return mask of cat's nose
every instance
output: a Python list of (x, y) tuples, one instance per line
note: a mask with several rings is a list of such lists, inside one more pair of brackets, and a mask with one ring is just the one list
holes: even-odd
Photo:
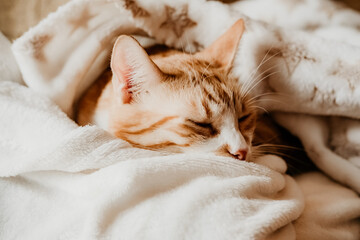
[(235, 157), (240, 160), (246, 160), (246, 158), (248, 154), (248, 147), (244, 147), (246, 148), (241, 148), (236, 151), (233, 152), (229, 151), (231, 155), (232, 154)]

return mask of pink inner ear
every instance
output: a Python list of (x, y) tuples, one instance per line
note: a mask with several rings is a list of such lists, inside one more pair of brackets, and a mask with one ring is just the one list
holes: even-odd
[(130, 90), (132, 87), (132, 85), (130, 81), (131, 71), (131, 69), (130, 68), (126, 68), (126, 70), (120, 70), (122, 76), (121, 79), (124, 83), (124, 85), (122, 89), (121, 88), (122, 94), (122, 99), (123, 103), (127, 104), (131, 102), (132, 100), (132, 91)]
[(122, 60), (123, 61), (118, 61), (118, 65), (113, 72), (115, 75), (117, 80), (122, 86), (121, 90), (122, 100), (123, 103), (126, 104), (130, 103), (132, 100), (132, 94), (133, 94), (131, 90), (132, 86), (131, 81), (131, 77), (133, 69)]
[(122, 100), (124, 104), (127, 104), (131, 102), (132, 100), (132, 92), (128, 90), (132, 87), (131, 86), (125, 85), (123, 89), (122, 90)]

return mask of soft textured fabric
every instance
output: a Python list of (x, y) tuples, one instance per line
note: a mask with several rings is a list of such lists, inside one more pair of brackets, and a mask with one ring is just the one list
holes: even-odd
[(360, 222), (360, 198), (356, 193), (332, 181), (327, 177), (319, 173), (309, 173), (296, 177), (296, 181), (302, 190), (305, 196), (305, 205), (306, 207), (300, 218), (295, 221), (295, 226), (297, 234), (297, 239), (302, 240), (312, 240), (325, 239), (329, 240), (346, 239), (360, 239), (360, 230), (359, 226)]

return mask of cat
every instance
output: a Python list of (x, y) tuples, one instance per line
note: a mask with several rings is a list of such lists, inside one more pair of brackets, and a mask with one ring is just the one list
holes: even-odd
[[(112, 53), (110, 67), (85, 93), (79, 101), (76, 116), (76, 120), (80, 125), (95, 124), (99, 126), (136, 147), (154, 150), (164, 150), (172, 152), (213, 152), (218, 155), (228, 156), (241, 160), (250, 160), (256, 146), (271, 141), (281, 143), (277, 137), (279, 130), (273, 123), (268, 124), (270, 118), (262, 116), (257, 124), (258, 111), (252, 100), (244, 91), (243, 87), (235, 77), (231, 76), (230, 70), (237, 51), (238, 45), (244, 32), (244, 23), (241, 18), (229, 29), (207, 48), (194, 54), (190, 54), (171, 49), (154, 53), (149, 56), (136, 40), (129, 36), (120, 36), (115, 43)], [(268, 147), (263, 153), (271, 152)]]
[(83, 96), (78, 103), (77, 122), (81, 125), (92, 123), (98, 125), (118, 137), (125, 140), (134, 146), (151, 149), (165, 149), (172, 152), (186, 152), (197, 151), (214, 152), (220, 155), (229, 155), (241, 160), (247, 160), (251, 154), (251, 145), (256, 119), (256, 113), (251, 104), (241, 92), (241, 87), (236, 79), (229, 75), (238, 44), (244, 31), (244, 20), (238, 20), (235, 24), (206, 49), (193, 55), (173, 50), (149, 56), (136, 40), (129, 36), (120, 36), (115, 43), (111, 58), (111, 72), (106, 72)]

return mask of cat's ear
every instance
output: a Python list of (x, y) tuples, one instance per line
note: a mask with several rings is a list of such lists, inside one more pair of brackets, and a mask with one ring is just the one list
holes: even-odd
[(162, 74), (160, 70), (150, 58), (146, 52), (135, 39), (129, 36), (123, 35), (116, 40), (112, 53), (111, 60), (111, 67), (113, 74), (112, 82), (115, 94), (121, 95), (121, 101), (126, 104), (131, 102), (137, 94), (139, 94), (142, 90), (146, 90), (149, 86), (161, 78)]
[(208, 47), (202, 51), (198, 53), (202, 58), (209, 59), (228, 71), (231, 67), (237, 51), (238, 45), (245, 29), (243, 19), (239, 19), (222, 35), (214, 42)]

